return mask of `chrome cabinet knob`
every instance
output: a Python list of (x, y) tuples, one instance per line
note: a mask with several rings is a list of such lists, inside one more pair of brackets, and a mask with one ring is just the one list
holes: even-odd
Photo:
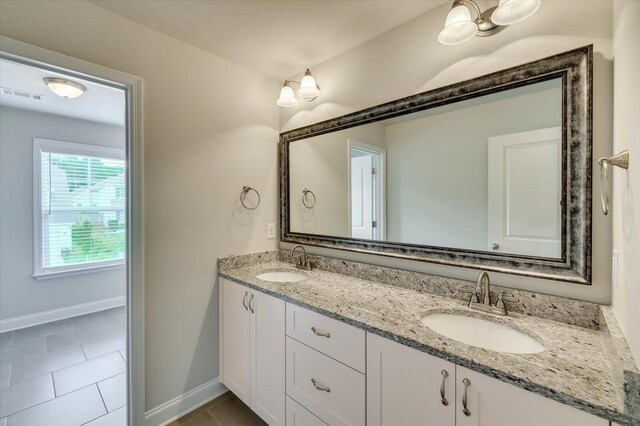
[(494, 250), (498, 250), (500, 247), (501, 246), (497, 243), (493, 243), (492, 242), (491, 247)]

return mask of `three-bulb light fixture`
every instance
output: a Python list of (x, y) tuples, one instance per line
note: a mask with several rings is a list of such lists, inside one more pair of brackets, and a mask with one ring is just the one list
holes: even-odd
[(291, 86), (291, 83), (297, 83), (300, 87), (296, 94), (305, 101), (310, 102), (316, 99), (321, 91), (309, 69), (306, 69), (305, 73), (300, 82), (293, 80), (285, 80), (278, 99), (276, 100), (278, 106), (285, 107), (293, 107), (297, 105), (298, 101)]
[[(498, 5), (482, 12), (477, 4), (472, 0), (454, 0), (451, 9), (446, 18), (445, 26), (439, 34), (438, 39), (442, 44), (449, 45), (459, 44), (469, 40), (476, 36), (486, 37), (496, 34), (503, 30), (509, 25), (523, 21), (533, 15), (539, 8), (542, 0), (500, 0)], [(469, 6), (476, 12), (476, 19), (472, 21)]]

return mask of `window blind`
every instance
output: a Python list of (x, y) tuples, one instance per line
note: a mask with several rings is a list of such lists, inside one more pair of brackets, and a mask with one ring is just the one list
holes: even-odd
[(79, 267), (121, 261), (125, 259), (125, 207), (126, 203), (125, 164), (123, 160), (88, 155), (51, 152), (40, 151), (41, 216), (41, 269), (71, 266)]

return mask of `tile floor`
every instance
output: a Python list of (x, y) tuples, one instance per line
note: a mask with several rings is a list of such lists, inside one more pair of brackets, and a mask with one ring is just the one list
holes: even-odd
[(167, 426), (266, 426), (267, 424), (256, 414), (247, 407), (243, 402), (230, 392), (228, 392), (223, 395), (197, 409)]
[(0, 426), (73, 426), (77, 425), (100, 426), (118, 426), (126, 424), (125, 334), (126, 330), (126, 308), (122, 307), (0, 334)]

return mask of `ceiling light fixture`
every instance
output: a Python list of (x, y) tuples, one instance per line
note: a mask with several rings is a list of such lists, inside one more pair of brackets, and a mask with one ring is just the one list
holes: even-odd
[(320, 90), (312, 74), (309, 69), (306, 69), (304, 76), (300, 82), (293, 80), (285, 80), (282, 88), (280, 92), (280, 96), (276, 101), (279, 106), (284, 107), (293, 107), (298, 104), (298, 100), (294, 94), (294, 92), (290, 85), (293, 83), (300, 85), (297, 95), (305, 101), (310, 102), (314, 100), (318, 97)]
[[(476, 36), (486, 37), (499, 33), (509, 25), (523, 21), (534, 14), (539, 8), (542, 0), (500, 0), (499, 4), (482, 12), (474, 0), (454, 0), (446, 19), (445, 26), (438, 35), (438, 39), (442, 44), (449, 45), (459, 44), (469, 40)], [(476, 12), (476, 19), (472, 21), (469, 6)]]
[(69, 80), (61, 78), (48, 77), (43, 79), (48, 88), (57, 95), (62, 97), (71, 99), (76, 98), (80, 96), (86, 91), (86, 87), (79, 83)]

